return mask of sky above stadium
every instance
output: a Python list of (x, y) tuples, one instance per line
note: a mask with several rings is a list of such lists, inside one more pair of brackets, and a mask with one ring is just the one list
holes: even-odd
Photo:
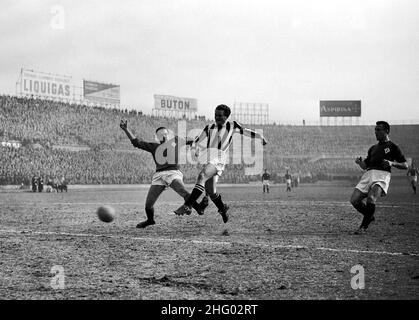
[(281, 123), (301, 123), (302, 119), (319, 120), (319, 100), (362, 100), (362, 121), (392, 120), (419, 120), (419, 0), (285, 1), (249, 0), (156, 0), (118, 1), (114, 0), (28, 1), (3, 0), (0, 15), (0, 93), (14, 94), (16, 81), (22, 67), (46, 72), (69, 75), (81, 85), (83, 79), (121, 84), (121, 104), (150, 114), (154, 101), (153, 94), (165, 94), (198, 99), (198, 113), (212, 118), (215, 105), (222, 103), (232, 106), (234, 101), (269, 103), (271, 120)]

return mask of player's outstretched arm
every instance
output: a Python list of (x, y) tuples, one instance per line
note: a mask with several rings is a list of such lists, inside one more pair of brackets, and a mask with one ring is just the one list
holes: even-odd
[(267, 144), (267, 140), (260, 134), (257, 132), (240, 125), (239, 124), (240, 133), (245, 136), (253, 138), (260, 139), (262, 140), (262, 144), (265, 145)]
[(150, 152), (153, 152), (154, 148), (152, 143), (146, 142), (141, 139), (142, 138), (136, 138), (134, 134), (129, 130), (127, 124), (127, 120), (123, 119), (122, 119), (120, 123), (120, 125), (121, 129), (125, 132), (134, 147)]
[(129, 130), (127, 124), (127, 120), (123, 119), (122, 120), (121, 118), (120, 127), (126, 134), (131, 141), (135, 139), (136, 138), (134, 134)]

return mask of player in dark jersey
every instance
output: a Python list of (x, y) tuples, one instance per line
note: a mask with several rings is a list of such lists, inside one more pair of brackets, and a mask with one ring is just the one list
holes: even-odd
[(419, 171), (415, 166), (414, 162), (412, 160), (412, 163), (410, 167), (407, 172), (407, 176), (409, 177), (409, 180), (413, 190), (414, 194), (416, 194), (416, 188), (419, 172)]
[(290, 175), (287, 169), (285, 176), (286, 185), (286, 189), (287, 193), (289, 190), (291, 193), (292, 178), (291, 173)]
[[(183, 173), (179, 170), (178, 157), (178, 149), (183, 141), (178, 137), (168, 140), (168, 130), (163, 127), (158, 128), (155, 132), (160, 143), (152, 142), (146, 142), (141, 139), (135, 137), (132, 132), (128, 129), (127, 120), (122, 119), (120, 123), (121, 128), (126, 134), (130, 140), (133, 146), (151, 153), (156, 166), (156, 171), (153, 176), (151, 185), (146, 200), (145, 208), (147, 220), (137, 224), (137, 228), (143, 228), (155, 224), (154, 217), (154, 205), (157, 200), (163, 191), (170, 187), (183, 198), (186, 199), (190, 196), (183, 183)], [(192, 206), (200, 216), (204, 213), (205, 208), (208, 204), (208, 199), (205, 195), (199, 205), (195, 200)], [(185, 144), (191, 144), (191, 141)]]
[(269, 189), (270, 175), (267, 171), (267, 169), (265, 169), (265, 171), (263, 175), (262, 176), (263, 192), (264, 194), (265, 192), (265, 187), (268, 194), (269, 193)]
[(375, 212), (376, 202), (380, 195), (384, 197), (387, 193), (391, 177), (391, 167), (402, 169), (407, 169), (407, 162), (399, 147), (391, 141), (389, 137), (390, 129), (390, 125), (384, 121), (377, 121), (375, 129), (375, 135), (378, 143), (374, 145), (368, 150), (368, 154), (366, 158), (359, 157), (355, 161), (363, 170), (367, 170), (363, 175), (360, 181), (355, 188), (350, 200), (351, 204), (363, 215), (363, 219), (357, 233), (365, 232), (371, 222), (375, 220), (374, 214)]
[(261, 134), (246, 128), (235, 121), (227, 121), (231, 113), (230, 108), (223, 104), (217, 106), (215, 110), (215, 123), (206, 126), (199, 136), (194, 140), (193, 145), (199, 145), (199, 143), (207, 139), (206, 147), (200, 156), (201, 160), (200, 163), (205, 163), (197, 178), (196, 184), (190, 196), (181, 207), (174, 211), (178, 215), (188, 214), (191, 211), (192, 203), (198, 199), (202, 193), (206, 191), (215, 205), (216, 205), (224, 223), (227, 223), (229, 218), (227, 213), (229, 206), (223, 203), (221, 196), (216, 190), (218, 179), (224, 170), (227, 158), (227, 152), (232, 142), (233, 135), (238, 133), (248, 137), (261, 139), (263, 146), (267, 144), (266, 140)]

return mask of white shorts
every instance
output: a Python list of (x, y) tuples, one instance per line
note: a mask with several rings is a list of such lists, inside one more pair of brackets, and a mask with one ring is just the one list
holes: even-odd
[(220, 176), (221, 176), (225, 168), (225, 164), (219, 159), (214, 159), (207, 163), (214, 165), (217, 171), (217, 175)]
[(172, 182), (177, 179), (183, 180), (183, 175), (181, 171), (177, 170), (166, 170), (168, 171), (164, 171), (156, 172), (153, 176), (151, 185), (161, 185), (167, 187), (165, 188), (169, 187)]
[(269, 186), (269, 180), (264, 180), (263, 183), (263, 185)]
[(379, 170), (372, 169), (365, 172), (361, 178), (361, 179), (355, 188), (359, 190), (363, 193), (368, 194), (368, 193), (372, 186), (377, 185), (379, 185), (382, 189), (382, 196), (386, 195), (387, 194), (390, 182), (391, 176), (390, 172)]
[(287, 186), (291, 186), (291, 179), (287, 179), (286, 182)]
[(411, 182), (417, 183), (417, 176), (409, 176), (410, 183)]
[(217, 170), (217, 175), (220, 177), (225, 168), (226, 158), (226, 153), (221, 151), (217, 149), (207, 149), (202, 152), (200, 152), (198, 159), (199, 163), (204, 164), (204, 166), (208, 164), (212, 164)]

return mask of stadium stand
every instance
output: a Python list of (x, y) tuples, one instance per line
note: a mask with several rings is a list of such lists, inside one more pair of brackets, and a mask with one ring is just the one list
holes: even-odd
[[(176, 131), (178, 120), (145, 115), (138, 111), (130, 110), (111, 109), (44, 100), (0, 95), (0, 142), (19, 141), (19, 147), (4, 143), (0, 146), (0, 185), (23, 183), (28, 186), (33, 175), (55, 177), (63, 175), (70, 184), (120, 184), (149, 183), (154, 170), (154, 164), (149, 153), (135, 150), (119, 127), (120, 118), (126, 118), (136, 135), (153, 142), (155, 129), (161, 125)], [(252, 127), (261, 130), (269, 142), (264, 151), (264, 167), (268, 169), (274, 181), (282, 181), (285, 170), (289, 169), (292, 174), (301, 176), (301, 182), (322, 179), (330, 179), (337, 176), (355, 177), (360, 175), (362, 171), (356, 166), (353, 160), (355, 156), (365, 156), (368, 149), (375, 142), (373, 126), (299, 126), (267, 125)], [(396, 125), (391, 128), (390, 136), (402, 149), (407, 157), (419, 159), (419, 125)], [(229, 164), (220, 181), (232, 183), (244, 183), (260, 180), (260, 176), (245, 176), (243, 165)], [(198, 172), (197, 165), (182, 165), (185, 182), (193, 182)], [(202, 129), (207, 123), (201, 116), (198, 120), (187, 121), (187, 129)]]

